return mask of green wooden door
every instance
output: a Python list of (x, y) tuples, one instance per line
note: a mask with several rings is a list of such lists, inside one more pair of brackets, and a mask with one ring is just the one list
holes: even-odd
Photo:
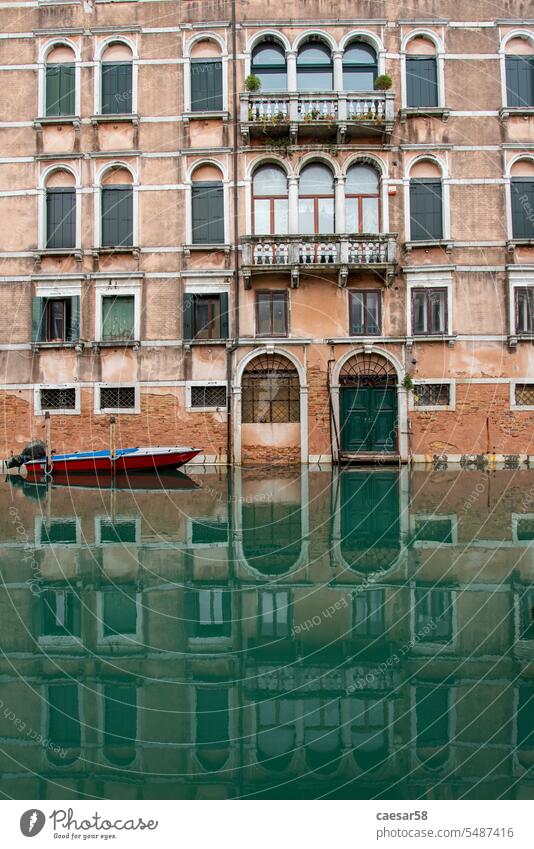
[(378, 387), (363, 387), (359, 388), (342, 388), (341, 393), (341, 446), (343, 451), (354, 452), (380, 452), (391, 453), (396, 451), (396, 394), (394, 388)]

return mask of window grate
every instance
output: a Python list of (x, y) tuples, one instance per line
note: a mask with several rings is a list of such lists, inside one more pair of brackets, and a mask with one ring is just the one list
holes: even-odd
[(435, 406), (448, 406), (450, 403), (450, 388), (449, 384), (418, 384), (414, 390), (414, 398), (416, 407)]
[(41, 405), (41, 410), (46, 411), (46, 410), (75, 409), (76, 405), (76, 391), (74, 387), (73, 388), (53, 389), (41, 389), (40, 397)]
[(208, 407), (226, 407), (227, 400), (226, 395), (226, 386), (219, 385), (215, 386), (206, 386), (199, 385), (191, 387), (191, 407), (197, 407), (201, 408)]
[(534, 406), (534, 383), (532, 384), (519, 384), (515, 386), (515, 404), (521, 406)]
[(100, 409), (132, 409), (136, 407), (135, 398), (135, 387), (126, 386), (120, 387), (105, 387), (100, 389)]

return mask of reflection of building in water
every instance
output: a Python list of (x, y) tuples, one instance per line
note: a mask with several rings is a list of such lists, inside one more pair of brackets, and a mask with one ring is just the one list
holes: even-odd
[(183, 493), (68, 491), (55, 487), (33, 500), (22, 491), (1, 492), (0, 531), (2, 581), (0, 723), (3, 793), (18, 798), (77, 796), (199, 798), (249, 795), (340, 796), (459, 797), (533, 796), (530, 770), (534, 760), (533, 591), (534, 526), (521, 497), (534, 485), (534, 473), (399, 473), (388, 470), (331, 472), (307, 471), (298, 477), (243, 471), (230, 480), (221, 474), (198, 475), (199, 488)]

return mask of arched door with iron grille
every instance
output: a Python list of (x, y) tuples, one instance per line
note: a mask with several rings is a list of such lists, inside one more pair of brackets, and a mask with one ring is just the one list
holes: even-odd
[(355, 355), (345, 363), (340, 374), (340, 429), (341, 451), (351, 453), (394, 453), (398, 452), (397, 425), (397, 374), (392, 364), (385, 358), (375, 353)]

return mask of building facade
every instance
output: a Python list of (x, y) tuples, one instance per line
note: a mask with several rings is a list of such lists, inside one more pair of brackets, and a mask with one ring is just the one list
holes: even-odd
[(338, 4), (334, 20), (321, 1), (297, 3), (290, 18), (257, 2), (129, 2), (42, 0), (4, 4), (0, 100), (0, 283), (1, 439), (4, 455), (43, 434), (44, 412), (50, 411), (54, 449), (106, 448), (110, 413), (117, 416), (120, 444), (196, 444), (209, 462), (266, 463), (326, 462), (356, 455), (405, 461), (471, 455), (528, 457), (534, 420), (534, 375), (530, 366), (534, 324), (534, 25), (521, 20), (523, 3), (513, 3), (500, 21), (486, 2), (454, 3), (419, 3), (417, 12), (391, 2)]

